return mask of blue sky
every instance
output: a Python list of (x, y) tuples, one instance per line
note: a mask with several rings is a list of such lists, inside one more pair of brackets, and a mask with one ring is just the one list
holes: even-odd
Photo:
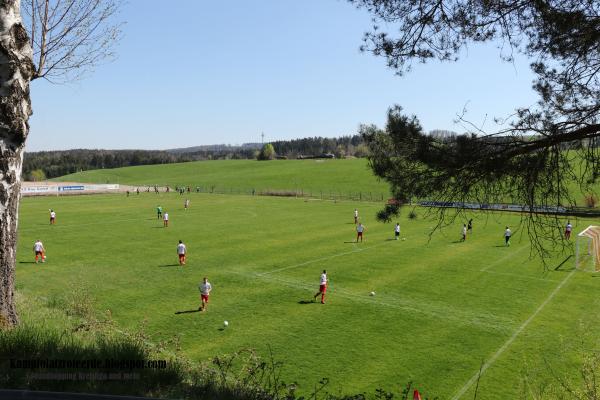
[(400, 78), (385, 66), (385, 60), (359, 51), (363, 34), (370, 26), (370, 16), (342, 0), (222, 0), (215, 2), (188, 0), (130, 0), (123, 8), (119, 19), (126, 22), (123, 39), (117, 47), (118, 59), (97, 67), (94, 73), (77, 83), (54, 85), (42, 80), (33, 81), (31, 90), (33, 109), (27, 151), (84, 148), (122, 149), (126, 148), (161, 149), (220, 143), (237, 144), (260, 141), (260, 133), (264, 132), (266, 141), (313, 136), (332, 137), (355, 134), (361, 123), (384, 125), (387, 107), (399, 103), (408, 113), (417, 115), (426, 130), (438, 129), (465, 130), (454, 122), (457, 114), (467, 105), (469, 119), (489, 130), (494, 130), (493, 117), (507, 116), (518, 106), (532, 106), (536, 99), (530, 87), (533, 78), (526, 60), (518, 60), (513, 64), (501, 62), (493, 45), (470, 47), (459, 63), (432, 63), (415, 66), (412, 72)]

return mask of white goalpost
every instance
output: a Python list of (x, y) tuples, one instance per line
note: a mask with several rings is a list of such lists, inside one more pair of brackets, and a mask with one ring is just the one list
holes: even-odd
[(590, 226), (577, 235), (575, 258), (575, 266), (578, 270), (600, 272), (600, 226)]

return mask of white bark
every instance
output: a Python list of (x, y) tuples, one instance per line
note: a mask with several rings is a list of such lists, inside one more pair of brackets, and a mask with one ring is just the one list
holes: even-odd
[(14, 299), (14, 285), (17, 232), (18, 210), (24, 145), (29, 130), (28, 119), (31, 114), (31, 106), (29, 94), (29, 84), (33, 74), (32, 51), (27, 33), (21, 21), (20, 10), (20, 0), (0, 0), (0, 326), (12, 326), (18, 322)]

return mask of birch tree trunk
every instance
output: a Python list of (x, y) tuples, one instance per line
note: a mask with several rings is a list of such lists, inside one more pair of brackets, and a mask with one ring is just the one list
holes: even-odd
[(20, 10), (20, 0), (0, 0), (0, 327), (14, 326), (18, 322), (14, 294), (15, 262), (17, 239), (17, 226), (24, 144), (29, 130), (28, 119), (31, 114), (29, 86), (33, 74), (32, 51), (27, 33), (21, 21)]

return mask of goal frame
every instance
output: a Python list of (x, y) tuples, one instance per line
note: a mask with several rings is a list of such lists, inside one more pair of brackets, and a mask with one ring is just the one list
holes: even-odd
[[(600, 226), (590, 225), (577, 235), (575, 254), (575, 268), (582, 271), (600, 272)], [(582, 259), (588, 256), (591, 257), (591, 269), (589, 268), (581, 267)], [(585, 241), (585, 248), (581, 245)]]

